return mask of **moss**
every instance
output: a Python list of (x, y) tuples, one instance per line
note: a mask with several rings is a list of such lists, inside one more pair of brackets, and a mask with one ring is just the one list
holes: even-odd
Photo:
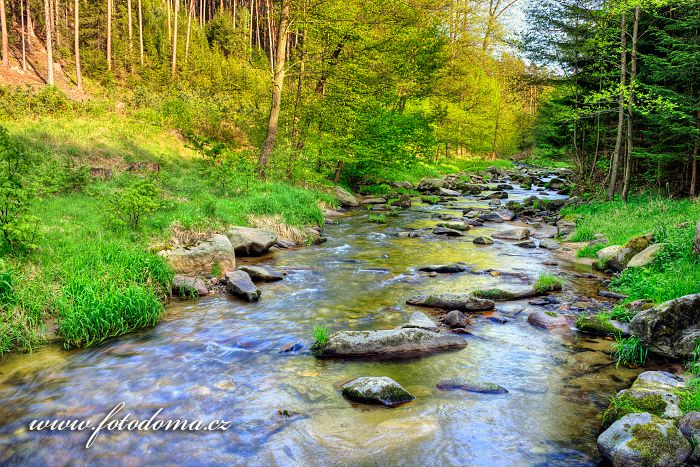
[(603, 412), (602, 425), (604, 430), (611, 426), (617, 420), (630, 413), (642, 413), (647, 412), (653, 415), (661, 416), (665, 410), (667, 404), (659, 394), (655, 394), (638, 398), (624, 392), (622, 395), (611, 398), (609, 407)]
[(497, 289), (493, 289), (481, 290), (474, 291), (472, 295), (478, 298), (484, 299), (497, 300), (507, 300), (515, 298), (515, 294), (501, 289)]
[(620, 333), (619, 329), (612, 325), (605, 314), (599, 314), (593, 317), (580, 316), (576, 322), (576, 327), (580, 330), (595, 334), (610, 335), (616, 335)]
[(558, 316), (556, 312), (548, 311), (543, 312), (548, 316), (555, 318)]
[(628, 447), (639, 452), (641, 457), (641, 465), (647, 466), (664, 465), (668, 465), (674, 454), (686, 448), (688, 443), (686, 439), (676, 430), (672, 430), (665, 433), (661, 430), (657, 424), (660, 420), (652, 416), (652, 423), (636, 425), (631, 429), (633, 439), (628, 442)]

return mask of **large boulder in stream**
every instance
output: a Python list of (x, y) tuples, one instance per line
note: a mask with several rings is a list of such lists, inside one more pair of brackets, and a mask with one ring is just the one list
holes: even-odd
[(445, 186), (445, 179), (423, 179), (417, 187), (417, 190), (423, 192), (428, 192), (435, 191)]
[(241, 270), (226, 273), (227, 290), (234, 295), (250, 302), (254, 302), (258, 300), (262, 292), (256, 287), (247, 273)]
[(415, 400), (415, 397), (395, 381), (388, 377), (360, 377), (341, 386), (342, 394), (351, 401), (367, 404), (377, 404), (392, 407)]
[(441, 293), (439, 294), (432, 294), (412, 296), (407, 299), (406, 303), (411, 305), (462, 311), (487, 311), (493, 309), (495, 302), (488, 299), (482, 299), (469, 294)]
[(639, 338), (642, 344), (648, 346), (651, 351), (661, 355), (673, 358), (684, 358), (692, 356), (696, 344), (696, 340), (700, 338), (700, 294), (692, 294), (669, 301), (652, 308), (641, 311), (630, 321), (630, 330), (633, 335)]
[(532, 313), (528, 316), (528, 323), (534, 326), (546, 329), (551, 329), (561, 327), (566, 327), (570, 326), (569, 319), (565, 316), (557, 314), (556, 312), (539, 310)]
[(597, 441), (598, 449), (602, 457), (614, 466), (674, 466), (682, 464), (691, 454), (692, 449), (690, 444), (672, 420), (665, 420), (648, 413), (631, 413), (618, 420), (599, 436)]
[(336, 186), (335, 189), (335, 195), (337, 199), (341, 206), (346, 207), (355, 207), (359, 206), (359, 202), (356, 197), (342, 187)]
[(267, 230), (238, 226), (234, 226), (228, 231), (227, 236), (234, 248), (236, 255), (241, 256), (258, 256), (266, 252), (270, 247), (276, 243), (278, 238), (276, 233)]
[(317, 357), (358, 357), (379, 356), (386, 357), (419, 354), (465, 348), (468, 343), (462, 338), (453, 334), (438, 333), (418, 328), (398, 328), (400, 329), (369, 331), (342, 331), (331, 334), (324, 345), (315, 346), (314, 353)]
[(212, 270), (214, 264), (218, 264), (222, 272), (230, 271), (234, 270), (236, 265), (234, 248), (228, 238), (223, 235), (214, 235), (209, 238), (192, 246), (179, 246), (173, 249), (160, 251), (158, 254), (162, 256), (168, 262), (175, 272), (185, 275), (192, 276), (196, 276), (202, 274), (209, 274)]

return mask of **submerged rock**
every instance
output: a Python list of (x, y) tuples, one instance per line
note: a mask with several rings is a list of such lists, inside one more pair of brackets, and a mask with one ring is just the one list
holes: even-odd
[(241, 265), (238, 269), (247, 273), (250, 277), (253, 282), (268, 282), (281, 280), (284, 278), (284, 274), (281, 272), (272, 268), (265, 266)]
[(437, 265), (428, 265), (420, 267), (418, 270), (422, 272), (433, 272), (445, 274), (458, 273), (468, 271), (469, 269), (466, 265), (458, 263), (451, 263), (453, 264)]
[(464, 236), (464, 233), (461, 231), (453, 229), (441, 227), (437, 227), (433, 229), (433, 234), (437, 235), (454, 236)]
[(343, 396), (353, 401), (366, 404), (379, 404), (389, 407), (393, 407), (416, 399), (415, 398), (398, 383), (388, 377), (361, 377), (347, 383), (341, 387)]
[(542, 295), (547, 292), (542, 293), (531, 287), (526, 289), (518, 291), (511, 291), (500, 289), (493, 289), (477, 290), (473, 292), (473, 295), (479, 298), (497, 301), (504, 301), (515, 300), (534, 297), (538, 295)]
[(644, 345), (648, 346), (651, 351), (661, 355), (673, 358), (682, 358), (692, 356), (697, 340), (700, 336), (700, 294), (693, 294), (671, 300), (652, 308), (641, 311), (630, 321), (630, 330), (633, 335), (637, 336)]
[(614, 466), (640, 466), (644, 465), (663, 466), (675, 466), (683, 463), (691, 454), (691, 446), (672, 420), (664, 420), (648, 413), (630, 413), (614, 423), (598, 437), (597, 443), (600, 455)]
[(247, 273), (241, 270), (226, 273), (227, 289), (229, 292), (236, 296), (244, 299), (250, 302), (254, 302), (258, 300), (262, 292), (256, 287)]
[(334, 333), (329, 337), (327, 343), (321, 347), (314, 350), (316, 357), (354, 357), (377, 356), (400, 356), (405, 354), (409, 355), (465, 348), (467, 344), (465, 340), (455, 335), (438, 333), (418, 328), (399, 328), (401, 329), (370, 331), (342, 331)]
[(443, 222), (436, 225), (439, 227), (461, 231), (466, 231), (470, 230), (471, 226), (468, 223), (464, 222)]
[(556, 241), (549, 238), (542, 238), (544, 239), (540, 240), (539, 247), (545, 249), (552, 250), (556, 250), (560, 248), (560, 244)]
[(421, 295), (409, 297), (406, 302), (411, 305), (439, 308), (452, 310), (469, 311), (484, 311), (491, 310), (495, 304), (492, 300), (478, 298), (471, 294), (442, 293), (442, 294)]
[(414, 312), (407, 323), (401, 326), (401, 328), (414, 328), (425, 329), (431, 331), (437, 331), (438, 327), (427, 315), (421, 312)]
[(529, 238), (530, 230), (527, 228), (517, 228), (494, 233), (492, 236), (494, 238), (510, 240), (523, 240)]
[(274, 232), (260, 229), (238, 226), (234, 226), (228, 231), (227, 236), (233, 246), (235, 251), (238, 256), (258, 256), (264, 253), (277, 242), (277, 236)]
[(190, 247), (179, 246), (171, 250), (164, 250), (159, 252), (171, 266), (175, 272), (187, 275), (209, 274), (212, 270), (214, 264), (218, 264), (221, 271), (224, 272), (234, 270), (236, 265), (234, 248), (229, 240), (226, 236), (217, 234), (212, 236), (206, 240)]
[(460, 390), (479, 393), (490, 394), (505, 394), (509, 392), (506, 389), (499, 385), (492, 383), (475, 381), (471, 379), (463, 377), (454, 377), (456, 378), (442, 379), (437, 385), (438, 389), (447, 391), (452, 390)]

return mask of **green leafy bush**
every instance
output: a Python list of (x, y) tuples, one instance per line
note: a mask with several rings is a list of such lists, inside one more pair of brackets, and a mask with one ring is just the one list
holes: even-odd
[(125, 225), (134, 230), (138, 229), (143, 219), (149, 215), (157, 211), (162, 205), (160, 198), (161, 194), (160, 189), (154, 180), (150, 178), (141, 178), (127, 188), (114, 194), (110, 204), (111, 221), (116, 225)]

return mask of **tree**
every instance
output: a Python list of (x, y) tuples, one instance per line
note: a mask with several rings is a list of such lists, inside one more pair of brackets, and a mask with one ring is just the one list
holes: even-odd
[(290, 4), (291, 0), (281, 0), (280, 15), (276, 47), (276, 58), (273, 69), (273, 78), (272, 103), (268, 120), (267, 132), (259, 158), (258, 164), (260, 176), (264, 178), (266, 174), (266, 168), (269, 162), (269, 158), (274, 148), (278, 129), (278, 124), (282, 99), (282, 92), (285, 74), (285, 66), (288, 31), (290, 19)]
[(108, 70), (112, 71), (112, 0), (107, 0), (107, 43), (106, 48), (107, 60), (107, 64)]
[(172, 76), (173, 80), (176, 76), (177, 68), (177, 56), (178, 22), (178, 18), (179, 6), (180, 0), (175, 0), (174, 13), (174, 29), (173, 33), (172, 64)]
[(634, 127), (633, 122), (634, 118), (635, 96), (635, 91), (637, 75), (637, 60), (639, 28), (639, 24), (641, 12), (640, 5), (636, 4), (634, 12), (634, 18), (632, 42), (630, 79), (627, 115), (627, 152), (625, 165), (624, 180), (622, 195), (622, 200), (626, 202), (630, 188), (631, 179), (633, 167), (632, 163), (633, 157), (633, 145)]
[(142, 0), (138, 0), (138, 11), (139, 31), (139, 35), (140, 57), (140, 63), (143, 68), (144, 65), (144, 50), (143, 29), (142, 4)]
[(618, 118), (617, 135), (615, 149), (612, 158), (610, 179), (607, 194), (607, 199), (612, 200), (616, 189), (617, 181), (617, 177), (620, 160), (624, 130), (625, 98), (626, 75), (627, 67), (627, 37), (626, 12), (623, 11), (621, 15), (620, 36), (620, 76), (618, 102)]
[(80, 49), (79, 40), (80, 36), (79, 15), (79, 0), (75, 0), (74, 5), (74, 49), (75, 57), (76, 79), (78, 89), (82, 90), (82, 78), (80, 58)]
[(1, 32), (2, 52), (2, 62), (3, 66), (8, 67), (9, 65), (9, 45), (8, 36), (6, 15), (5, 10), (5, 0), (0, 0), (0, 28)]
[(51, 11), (49, 0), (44, 0), (45, 8), (45, 19), (46, 39), (47, 61), (47, 84), (53, 87), (54, 83), (53, 51), (52, 42), (52, 32), (50, 23)]

